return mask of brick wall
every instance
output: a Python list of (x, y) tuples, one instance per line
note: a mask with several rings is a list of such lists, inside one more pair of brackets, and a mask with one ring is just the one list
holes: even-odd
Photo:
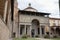
[(0, 0), (0, 14), (3, 18), (4, 11), (5, 3), (6, 0)]

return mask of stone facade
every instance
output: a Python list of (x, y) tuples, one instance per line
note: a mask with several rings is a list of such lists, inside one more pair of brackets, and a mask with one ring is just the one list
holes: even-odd
[[(17, 27), (15, 23), (17, 20), (16, 19), (18, 15), (17, 12), (18, 14), (18, 6), (17, 8), (18, 5), (17, 0), (14, 0), (14, 8), (13, 19), (14, 21), (11, 20), (11, 14), (12, 16), (11, 11), (11, 0), (0, 0), (0, 15), (1, 19), (0, 17), (1, 21), (0, 22), (1, 22), (3, 23), (0, 23), (1, 24), (0, 28), (0, 32), (1, 36), (0, 37), (1, 39), (0, 40), (8, 40), (10, 37), (11, 39), (14, 34), (14, 32), (16, 32), (16, 36), (15, 34), (16, 38), (18, 34), (17, 28), (15, 27)], [(3, 20), (4, 21), (2, 21), (2, 20)], [(12, 36), (12, 34), (13, 34), (13, 35)], [(5, 36), (6, 36), (6, 37), (5, 38)]]
[[(0, 0), (0, 40), (10, 40), (10, 36), (11, 32), (9, 28), (7, 22), (8, 24), (8, 17), (9, 15), (8, 15), (11, 11), (11, 1), (9, 0)], [(12, 15), (10, 15), (10, 16), (11, 16)], [(11, 25), (10, 24), (10, 26), (11, 26)]]
[[(48, 24), (48, 20), (49, 18), (45, 18), (41, 16), (39, 18), (38, 16), (28, 16), (28, 15), (20, 15), (20, 18), (19, 19), (20, 21), (19, 21), (20, 22), (19, 25), (21, 25), (22, 24), (26, 26), (26, 25), (29, 25), (32, 26), (32, 24), (31, 24), (32, 20), (36, 19), (39, 20), (39, 22), (40, 24), (39, 25), (40, 25), (40, 28), (43, 25), (43, 26), (48, 26), (49, 24)], [(28, 31), (28, 34), (29, 34), (29, 31)], [(44, 31), (46, 33), (46, 31)], [(38, 34), (35, 34), (38, 35)], [(44, 28), (45, 28), (45, 27)], [(42, 30), (41, 30), (42, 31)], [(37, 32), (36, 32), (37, 33)], [(42, 35), (42, 34), (41, 35)]]
[(9, 36), (11, 36), (9, 34), (10, 32), (7, 26), (1, 19), (0, 17), (0, 40), (9, 40)]
[(17, 26), (18, 28), (16, 21), (18, 22), (18, 5), (17, 0), (15, 0), (14, 3), (14, 16), (13, 27), (13, 33), (15, 33), (15, 37), (18, 37), (18, 30)]
[[(9, 0), (0, 0), (0, 40), (9, 40), (10, 37), (10, 31), (7, 25), (6, 25), (6, 20), (5, 20), (6, 19), (6, 14), (9, 12), (7, 11), (7, 4), (10, 4), (10, 1)], [(8, 10), (10, 10), (8, 9)], [(8, 2), (9, 2), (9, 3)]]
[(60, 36), (60, 31), (59, 33), (60, 29), (60, 18), (49, 18), (49, 20), (51, 31), (51, 33), (54, 37), (54, 35), (59, 36)]
[[(39, 35), (40, 37), (42, 37), (47, 34), (47, 32), (51, 31), (49, 30), (49, 15), (46, 14), (46, 16), (43, 13), (40, 13), (40, 12), (38, 13), (38, 12), (34, 12), (34, 11), (31, 12), (31, 11), (24, 11), (23, 10), (21, 11), (19, 10), (17, 18), (18, 18), (18, 21), (15, 22), (19, 24), (17, 24), (17, 28), (18, 28), (18, 35), (19, 35), (19, 37), (21, 37), (26, 34), (26, 35), (30, 35), (31, 38), (34, 35), (34, 38), (36, 35)], [(35, 14), (36, 13), (39, 14), (39, 16)], [(34, 14), (33, 16), (32, 14)], [(34, 34), (32, 34), (33, 32)], [(33, 31), (33, 30), (35, 30)], [(25, 13), (26, 13), (26, 14)], [(40, 13), (40, 14), (39, 13)], [(43, 15), (42, 15), (43, 14)], [(44, 15), (44, 16), (43, 15)], [(34, 22), (35, 22), (35, 23)]]
[(51, 26), (60, 26), (60, 18), (49, 18), (50, 27)]

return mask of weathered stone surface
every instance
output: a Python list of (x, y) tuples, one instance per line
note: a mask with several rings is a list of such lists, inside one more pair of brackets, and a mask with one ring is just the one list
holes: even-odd
[(9, 40), (9, 29), (8, 28), (1, 19), (0, 17), (0, 40)]
[[(6, 5), (6, 1), (9, 1), (9, 0), (0, 0), (0, 40), (9, 40), (9, 37), (10, 35), (9, 34), (10, 34), (9, 28), (7, 26), (4, 20), (3, 20), (5, 16), (4, 15), (5, 15), (5, 11), (6, 11), (6, 13), (9, 11), (6, 11), (7, 10), (5, 6), (8, 6)], [(8, 4), (9, 5), (9, 3)], [(10, 10), (8, 9), (8, 10)], [(9, 7), (8, 8), (9, 8)], [(6, 10), (5, 10), (6, 9)]]

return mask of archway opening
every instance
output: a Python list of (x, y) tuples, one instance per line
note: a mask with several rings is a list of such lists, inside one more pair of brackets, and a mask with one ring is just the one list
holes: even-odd
[(33, 19), (35, 20), (32, 20), (32, 28), (31, 32), (32, 36), (33, 37), (40, 34), (40, 28), (39, 24), (40, 24), (38, 20), (37, 19)]

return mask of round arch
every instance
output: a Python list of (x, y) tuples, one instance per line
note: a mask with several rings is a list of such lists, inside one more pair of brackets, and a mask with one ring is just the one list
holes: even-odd
[(31, 25), (39, 25), (40, 24), (39, 20), (35, 19), (33, 19), (31, 23), (33, 24)]
[(32, 23), (32, 31), (31, 29), (32, 37), (33, 37), (40, 34), (40, 27), (39, 23), (40, 25), (39, 20), (35, 19), (33, 19), (31, 23)]

